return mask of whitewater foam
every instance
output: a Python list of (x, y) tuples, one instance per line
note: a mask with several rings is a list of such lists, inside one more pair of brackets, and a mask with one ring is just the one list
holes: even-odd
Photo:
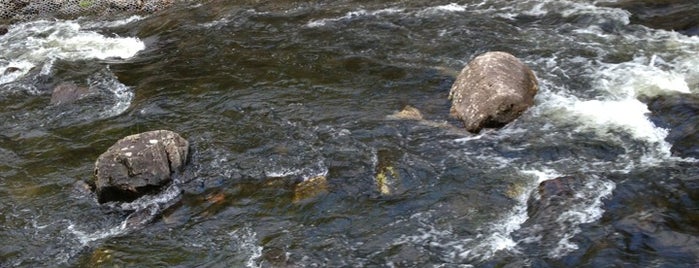
[(467, 10), (468, 6), (469, 5), (462, 5), (455, 3), (451, 3), (446, 5), (441, 5), (432, 7), (428, 7), (424, 9), (417, 12), (417, 15), (420, 16), (432, 15), (436, 15), (440, 13), (446, 13), (463, 12)]
[(334, 23), (339, 22), (348, 21), (359, 18), (370, 17), (403, 12), (403, 9), (387, 8), (373, 11), (369, 11), (362, 9), (357, 10), (348, 12), (344, 15), (339, 17), (314, 20), (309, 21), (305, 26), (311, 28), (317, 27), (321, 27), (326, 25), (330, 23)]
[[(81, 25), (74, 21), (34, 21), (10, 26), (8, 33), (0, 37), (0, 84), (12, 82), (22, 77), (38, 66), (45, 65), (42, 72), (49, 72), (52, 62), (57, 59), (72, 61), (96, 59), (102, 60), (112, 58), (128, 59), (132, 57), (145, 48), (145, 44), (137, 38), (129, 37), (107, 37), (94, 31), (83, 30)], [(9, 67), (14, 71), (8, 72)]]
[(575, 202), (564, 212), (557, 218), (558, 226), (562, 229), (558, 230), (544, 230), (544, 232), (549, 232), (560, 233), (562, 236), (557, 245), (549, 254), (550, 257), (557, 258), (564, 256), (566, 254), (578, 249), (577, 245), (569, 240), (582, 231), (579, 226), (582, 224), (589, 223), (599, 220), (605, 211), (602, 208), (602, 200), (610, 196), (615, 188), (616, 184), (610, 181), (602, 179), (591, 179), (586, 184), (584, 190), (577, 193), (574, 197)]
[[(687, 81), (693, 74), (679, 67), (694, 58), (675, 59), (674, 62), (666, 61), (661, 55), (653, 54), (649, 57), (639, 55), (630, 61), (619, 63), (600, 63), (590, 62), (585, 64), (591, 66), (588, 72), (592, 82), (590, 92), (581, 92), (590, 96), (581, 96), (567, 90), (564, 86), (552, 84), (545, 80), (541, 84), (542, 91), (538, 99), (541, 103), (535, 109), (539, 115), (549, 117), (560, 123), (567, 124), (575, 121), (577, 132), (591, 132), (603, 138), (621, 144), (630, 153), (642, 155), (629, 158), (637, 164), (650, 165), (673, 159), (670, 151), (671, 145), (665, 140), (668, 135), (668, 130), (657, 126), (647, 117), (650, 113), (646, 104), (639, 99), (667, 94), (691, 93), (690, 86)], [(641, 151), (624, 143), (625, 136), (637, 141), (645, 143), (647, 150)], [(545, 63), (548, 67), (552, 63)]]
[(124, 112), (129, 108), (134, 97), (134, 94), (129, 87), (118, 81), (117, 77), (107, 68), (106, 72), (99, 73), (89, 78), (88, 83), (91, 88), (98, 89), (109, 94), (113, 100), (113, 104), (100, 113), (100, 117), (110, 117), (118, 115)]
[(126, 229), (124, 224), (120, 224), (118, 225), (103, 231), (99, 231), (91, 233), (83, 231), (78, 229), (74, 223), (70, 222), (67, 228), (68, 231), (75, 235), (78, 240), (82, 246), (88, 246), (91, 242), (121, 235), (125, 233)]
[(239, 242), (238, 248), (245, 253), (249, 254), (245, 264), (246, 267), (261, 267), (261, 264), (259, 263), (259, 259), (262, 255), (262, 251), (263, 247), (258, 245), (258, 241), (257, 234), (249, 227), (247, 226), (240, 229), (230, 232), (229, 236)]
[(318, 161), (315, 165), (306, 167), (298, 168), (293, 168), (283, 167), (264, 171), (265, 176), (269, 178), (299, 177), (303, 182), (311, 178), (322, 176), (323, 177), (327, 176), (329, 170), (325, 165), (323, 161)]

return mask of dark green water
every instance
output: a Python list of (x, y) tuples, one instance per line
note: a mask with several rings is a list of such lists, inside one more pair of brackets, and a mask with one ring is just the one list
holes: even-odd
[[(38, 21), (13, 25), (0, 40), (0, 75), (11, 66), (20, 69), (0, 76), (0, 244), (0, 267), (170, 267), (409, 267), (592, 266), (693, 267), (699, 259), (699, 173), (694, 158), (671, 156), (672, 142), (662, 122), (652, 121), (644, 100), (699, 91), (699, 38), (629, 24), (629, 14), (620, 9), (598, 7), (587, 1), (485, 1), (460, 2), (398, 1), (379, 3), (362, 1), (300, 2), (218, 1), (180, 6), (154, 15), (123, 20)], [(171, 204), (150, 223), (132, 229), (121, 226), (129, 214), (115, 207), (99, 206), (92, 197), (75, 189), (75, 182), (89, 179), (97, 156), (123, 136), (156, 129), (173, 129), (191, 142), (192, 155), (182, 183), (183, 195), (166, 197)], [(456, 75), (473, 56), (492, 50), (507, 51), (519, 57), (535, 71), (541, 83), (535, 106), (508, 127), (476, 136), (460, 130), (449, 116), (448, 92)], [(549, 215), (528, 218), (527, 199), (537, 199), (536, 185), (564, 174), (583, 178), (583, 187)], [(67, 81), (95, 89), (89, 96), (67, 105), (49, 105), (51, 87)], [(326, 177), (327, 189), (305, 199), (295, 198), (294, 183), (319, 176)], [(425, 120), (403, 120), (391, 116), (407, 105), (420, 109)], [(683, 115), (695, 118), (694, 110), (682, 110)]]

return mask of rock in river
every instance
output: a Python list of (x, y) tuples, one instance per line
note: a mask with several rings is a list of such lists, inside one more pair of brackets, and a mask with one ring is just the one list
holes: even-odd
[(657, 126), (667, 129), (669, 132), (665, 140), (672, 144), (671, 151), (674, 156), (685, 157), (699, 158), (699, 98), (692, 93), (688, 94), (681, 94), (661, 95), (649, 99), (647, 104), (650, 111), (653, 112), (648, 116)]
[(511, 54), (503, 52), (488, 52), (473, 59), (461, 72), (452, 86), (449, 97), (452, 101), (451, 114), (464, 122), (465, 129), (476, 134), (483, 128), (499, 128), (519, 117), (527, 109), (533, 105), (534, 97), (538, 90), (538, 84), (535, 76), (531, 69)]
[(90, 89), (88, 87), (80, 86), (70, 82), (65, 82), (58, 85), (53, 89), (50, 102), (53, 105), (59, 105), (63, 104), (72, 103), (84, 97), (90, 93)]
[(172, 174), (182, 170), (186, 162), (189, 149), (188, 141), (175, 132), (164, 130), (157, 130), (128, 136), (118, 141), (97, 159), (95, 166), (95, 189), (99, 203), (114, 201), (132, 201), (142, 196), (159, 190), (172, 180)]
[(628, 10), (631, 14), (630, 22), (644, 25), (648, 27), (669, 30), (674, 30), (689, 35), (699, 35), (699, 3), (695, 0), (618, 0), (614, 1), (603, 1), (597, 4)]
[(560, 212), (559, 210), (567, 208), (569, 204), (566, 202), (570, 202), (578, 191), (584, 186), (584, 179), (578, 176), (564, 176), (541, 182), (538, 187), (538, 198), (530, 198), (528, 201), (528, 213), (530, 218), (540, 220), (547, 217), (557, 217)]

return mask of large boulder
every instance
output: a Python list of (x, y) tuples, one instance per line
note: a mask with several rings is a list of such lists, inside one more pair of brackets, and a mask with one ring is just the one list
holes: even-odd
[(533, 105), (534, 97), (538, 90), (538, 84), (535, 76), (531, 69), (511, 54), (503, 52), (488, 52), (473, 59), (461, 72), (457, 77), (450, 91), (449, 97), (452, 101), (451, 114), (464, 122), (465, 129), (476, 134), (483, 128), (499, 128), (519, 117), (527, 109)]
[(95, 166), (95, 176), (94, 187), (99, 202), (121, 201), (130, 202), (144, 195), (158, 191), (165, 185), (171, 182), (173, 173), (181, 171), (186, 163), (189, 147), (188, 141), (175, 132), (164, 130), (157, 130), (128, 136), (118, 141), (97, 159)]

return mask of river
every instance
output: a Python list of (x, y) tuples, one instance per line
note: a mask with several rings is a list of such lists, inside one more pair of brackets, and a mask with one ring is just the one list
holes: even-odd
[[(594, 1), (492, 0), (464, 1), (249, 1), (186, 3), (156, 14), (108, 19), (38, 20), (13, 24), (0, 39), (0, 237), (0, 267), (492, 267), (553, 266), (696, 267), (699, 258), (699, 169), (692, 155), (675, 155), (670, 126), (649, 112), (648, 101), (663, 96), (691, 96), (699, 91), (699, 38), (630, 23), (630, 13), (618, 8), (597, 6)], [(172, 203), (149, 223), (134, 229), (125, 225), (129, 214), (112, 206), (99, 206), (92, 196), (76, 189), (76, 182), (91, 179), (96, 158), (123, 136), (156, 129), (174, 130), (190, 141), (192, 150), (184, 193), (167, 196)], [(533, 107), (504, 129), (476, 134), (465, 133), (449, 115), (448, 92), (457, 74), (475, 55), (495, 50), (511, 52), (534, 70), (541, 86)], [(551, 215), (529, 217), (527, 200), (537, 198), (538, 183), (566, 175), (582, 178), (583, 186)], [(88, 96), (68, 105), (50, 105), (51, 87), (67, 81), (93, 89)], [(322, 190), (302, 199), (297, 196), (292, 183), (320, 177), (327, 181)], [(392, 116), (407, 105), (420, 109), (424, 120), (410, 120)]]

